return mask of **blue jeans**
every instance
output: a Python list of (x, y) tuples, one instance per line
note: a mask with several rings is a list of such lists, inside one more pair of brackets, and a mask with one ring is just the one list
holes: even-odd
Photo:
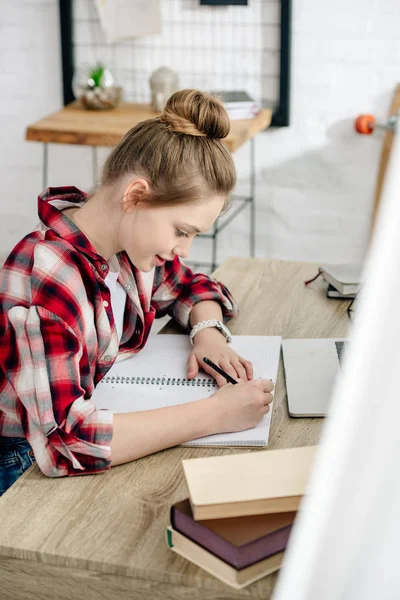
[(13, 437), (6, 437), (0, 436), (0, 497), (35, 461), (31, 446), (25, 438)]

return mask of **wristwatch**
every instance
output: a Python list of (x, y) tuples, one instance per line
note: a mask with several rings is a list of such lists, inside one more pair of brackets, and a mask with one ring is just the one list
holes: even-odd
[(211, 319), (213, 320), (208, 320), (197, 323), (193, 328), (190, 333), (190, 340), (193, 345), (193, 340), (194, 336), (201, 330), (205, 328), (212, 327), (216, 327), (226, 339), (227, 343), (229, 343), (233, 340), (230, 332), (228, 328), (220, 321), (216, 319)]

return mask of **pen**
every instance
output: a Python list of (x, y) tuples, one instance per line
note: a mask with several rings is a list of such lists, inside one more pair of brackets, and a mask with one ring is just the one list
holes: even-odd
[(239, 383), (229, 375), (222, 369), (206, 357), (205, 358), (204, 356), (203, 361), (221, 375), (230, 383), (235, 384)]

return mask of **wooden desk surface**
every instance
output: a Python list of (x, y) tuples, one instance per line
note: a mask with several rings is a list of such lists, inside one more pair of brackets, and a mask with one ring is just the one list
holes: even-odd
[[(142, 600), (158, 598), (181, 600), (220, 600), (254, 598), (266, 600), (270, 597), (277, 574), (267, 577), (237, 592), (168, 549), (165, 540), (165, 528), (169, 520), (170, 505), (188, 496), (181, 465), (182, 459), (243, 451), (236, 449), (181, 448), (177, 447), (112, 469), (104, 474), (50, 480), (42, 475), (37, 466), (32, 467), (0, 498), (0, 587), (2, 600), (34, 598), (43, 600), (87, 598), (93, 600), (117, 597)], [(216, 272), (216, 277), (228, 285), (239, 303), (240, 315), (230, 324), (233, 334), (264, 335), (281, 334), (285, 337), (322, 337), (345, 336), (348, 326), (347, 301), (328, 300), (324, 294), (323, 284), (317, 280), (307, 289), (302, 282), (316, 273), (316, 265), (259, 259), (230, 258)], [(281, 363), (278, 378), (271, 425), (269, 449), (316, 444), (319, 439), (322, 419), (292, 419), (288, 417), (283, 374)]]
[[(141, 121), (158, 116), (148, 104), (123, 103), (120, 107), (107, 111), (94, 111), (83, 109), (76, 103), (72, 103), (58, 112), (48, 116), (28, 126), (26, 132), (26, 139), (41, 142), (85, 145), (96, 146), (113, 146), (117, 144), (127, 131)], [(224, 140), (232, 153), (245, 142), (270, 125), (273, 112), (269, 109), (262, 109), (254, 119), (232, 121), (230, 134)]]

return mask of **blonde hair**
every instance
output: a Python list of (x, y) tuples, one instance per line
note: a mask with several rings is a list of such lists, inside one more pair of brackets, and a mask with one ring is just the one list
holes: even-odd
[(208, 197), (212, 194), (225, 196), (227, 200), (236, 183), (236, 173), (232, 156), (222, 139), (228, 135), (230, 128), (230, 122), (227, 112), (220, 101), (207, 93), (196, 90), (184, 89), (173, 94), (168, 101), (163, 112), (158, 117), (141, 122), (131, 129), (110, 154), (103, 168), (101, 184), (105, 186), (113, 185), (124, 175), (131, 173), (149, 179), (150, 191), (144, 199), (152, 205), (163, 206), (194, 202)]

